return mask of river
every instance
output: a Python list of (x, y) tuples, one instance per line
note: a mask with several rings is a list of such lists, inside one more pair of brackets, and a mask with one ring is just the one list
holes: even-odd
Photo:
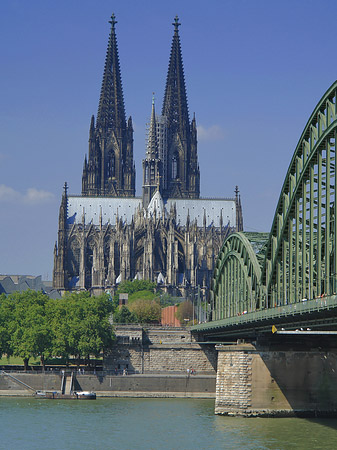
[(68, 449), (158, 450), (199, 450), (203, 449), (260, 450), (335, 450), (337, 446), (337, 419), (324, 419), (272, 418), (268, 419), (256, 418), (223, 417), (214, 415), (214, 401), (194, 399), (132, 399), (126, 398), (110, 399), (99, 399), (92, 401), (51, 400), (27, 398), (2, 398), (0, 400), (0, 448), (8, 450), (15, 449)]

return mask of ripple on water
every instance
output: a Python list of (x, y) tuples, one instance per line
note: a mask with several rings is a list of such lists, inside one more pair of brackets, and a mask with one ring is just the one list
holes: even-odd
[(79, 449), (150, 450), (216, 450), (220, 449), (241, 450), (335, 450), (337, 446), (337, 421), (332, 419), (316, 420), (290, 418), (280, 419), (222, 417), (213, 415), (214, 402), (210, 400), (184, 399), (98, 399), (94, 401), (63, 401), (35, 399), (0, 398), (0, 424), (1, 430), (0, 449), (68, 449), (75, 450)]

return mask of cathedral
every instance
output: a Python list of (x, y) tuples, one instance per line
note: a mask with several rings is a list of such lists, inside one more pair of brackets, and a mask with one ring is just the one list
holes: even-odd
[(173, 22), (174, 29), (162, 110), (160, 115), (156, 113), (153, 99), (145, 156), (143, 163), (143, 180), (142, 197), (136, 197), (135, 186), (136, 171), (133, 156), (133, 127), (131, 117), (126, 120), (116, 34), (116, 20), (113, 14), (110, 22), (111, 28), (108, 43), (96, 121), (93, 115), (90, 122), (88, 155), (84, 159), (81, 195), (70, 195), (65, 183), (59, 214), (58, 241), (55, 245), (54, 254), (53, 287), (60, 291), (78, 289), (86, 289), (95, 294), (108, 290), (113, 291), (122, 280), (144, 279), (154, 281), (166, 291), (174, 295), (192, 296), (199, 287), (206, 296), (212, 275), (216, 258), (224, 239), (230, 232), (243, 230), (241, 202), (237, 186), (234, 198), (215, 198), (209, 199), (200, 197), (200, 175), (197, 150), (197, 129), (195, 116), (190, 122), (179, 32), (180, 23), (177, 16)]

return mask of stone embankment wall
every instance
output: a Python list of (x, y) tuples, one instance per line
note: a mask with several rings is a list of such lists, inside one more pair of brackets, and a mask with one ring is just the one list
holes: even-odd
[(117, 345), (113, 348), (105, 358), (104, 363), (104, 367), (107, 371), (112, 373), (116, 370), (120, 372), (126, 369), (130, 373), (148, 374), (161, 373), (185, 373), (189, 370), (193, 369), (198, 374), (216, 374), (215, 368), (216, 364), (216, 355), (212, 346), (194, 344), (162, 344), (147, 346), (142, 346), (141, 344)]
[(300, 415), (305, 416), (336, 415), (337, 407), (337, 351), (328, 351), (310, 350), (306, 351), (257, 349), (249, 344), (227, 346), (217, 346), (218, 354), (218, 363), (215, 410), (216, 414), (255, 416), (283, 416)]
[[(98, 396), (163, 397), (180, 397), (215, 398), (216, 367), (217, 353), (213, 345), (198, 344), (188, 329), (184, 328), (152, 327), (144, 327), (133, 325), (115, 326), (116, 343), (104, 359), (104, 369), (102, 373), (92, 374), (76, 374), (76, 380), (75, 389), (95, 391)], [(61, 375), (49, 372), (40, 374), (20, 373), (13, 375), (36, 390), (52, 390), (59, 391), (61, 387)], [(0, 375), (0, 395), (29, 395), (33, 392), (8, 377)], [(127, 376), (122, 376), (123, 370), (127, 368)], [(190, 369), (194, 370), (195, 374), (191, 375)]]
[[(76, 375), (74, 388), (78, 390), (91, 391), (95, 391), (98, 397), (155, 397), (202, 398), (215, 398), (215, 376), (181, 375), (167, 376), (169, 375), (140, 375), (122, 376), (96, 375), (90, 374)], [(46, 373), (33, 374), (18, 372), (16, 373), (11, 373), (14, 377), (36, 390), (60, 391), (61, 387), (61, 375)], [(0, 375), (0, 395), (17, 396), (29, 396), (35, 393), (6, 375)]]
[[(18, 381), (4, 374), (0, 373), (0, 395), (31, 395), (35, 392), (33, 390), (55, 390), (59, 390), (61, 386), (61, 376), (57, 374), (50, 373), (46, 374), (35, 374), (19, 372), (11, 372), (10, 374), (18, 380)], [(19, 383), (19, 380), (32, 388), (32, 390), (28, 389), (24, 385)]]
[(116, 343), (111, 350), (105, 357), (104, 362), (104, 367), (108, 372), (121, 371), (125, 369), (130, 373), (148, 374), (159, 373), (187, 373), (187, 371), (192, 369), (198, 374), (205, 374), (216, 375), (217, 353), (213, 345), (201, 344), (197, 343), (195, 339), (188, 329), (184, 328), (147, 327), (146, 328), (131, 326), (118, 326), (115, 328), (116, 338)]

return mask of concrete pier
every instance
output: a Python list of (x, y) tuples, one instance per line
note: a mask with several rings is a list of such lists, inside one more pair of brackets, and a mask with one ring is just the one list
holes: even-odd
[(235, 345), (217, 345), (218, 355), (215, 413), (226, 415), (259, 416), (337, 416), (337, 350), (330, 349), (326, 351), (316, 349), (302, 351), (298, 350), (282, 349), (275, 350), (266, 348), (257, 349), (253, 344), (239, 344)]

